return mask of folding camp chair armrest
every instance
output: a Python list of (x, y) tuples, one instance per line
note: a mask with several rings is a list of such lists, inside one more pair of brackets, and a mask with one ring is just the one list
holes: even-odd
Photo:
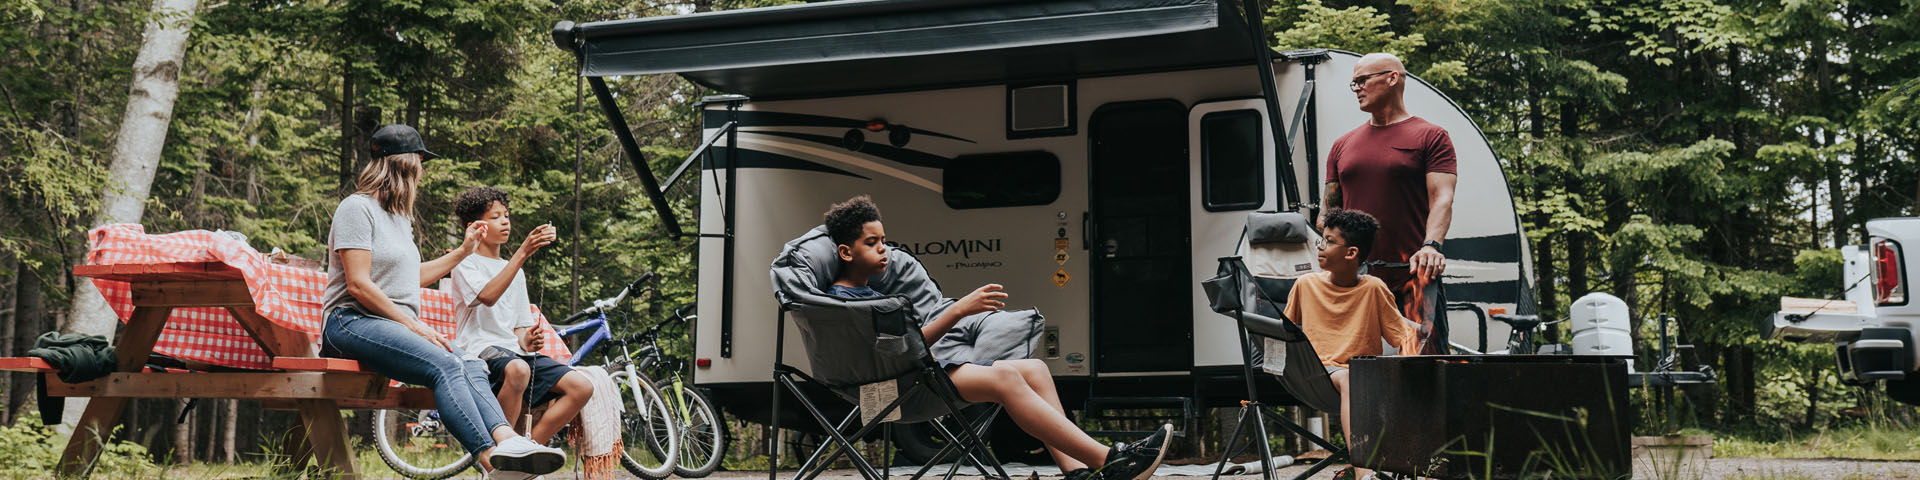
[(1268, 337), (1290, 342), (1304, 340), (1304, 334), (1299, 327), (1284, 319), (1278, 319), (1253, 312), (1241, 311), (1239, 315), (1239, 321), (1250, 333), (1264, 337)]

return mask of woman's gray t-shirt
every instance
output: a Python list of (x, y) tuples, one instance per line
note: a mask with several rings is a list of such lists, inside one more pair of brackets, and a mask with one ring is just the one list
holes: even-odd
[(339, 250), (354, 249), (371, 251), (372, 256), (370, 278), (393, 303), (410, 310), (417, 319), (420, 311), (421, 285), (419, 277), (421, 258), (413, 238), (411, 219), (385, 211), (373, 197), (363, 194), (354, 194), (342, 201), (333, 215), (329, 237), (328, 280), (323, 299), (323, 312), (331, 312), (341, 306), (351, 306), (363, 313), (372, 314), (372, 310), (365, 307), (349, 293)]

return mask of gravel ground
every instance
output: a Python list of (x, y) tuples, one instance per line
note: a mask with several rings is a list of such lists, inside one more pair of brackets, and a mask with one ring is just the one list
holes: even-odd
[[(1828, 480), (1907, 479), (1920, 480), (1920, 462), (1896, 462), (1817, 459), (1768, 459), (1716, 458), (1708, 461), (1702, 473), (1701, 468), (1661, 469), (1667, 472), (1658, 472), (1650, 461), (1636, 461), (1635, 479), (1731, 479)], [(766, 478), (765, 472), (719, 472), (708, 478), (723, 479), (743, 479)], [(851, 480), (860, 478), (856, 471), (848, 469), (830, 471), (818, 478), (826, 480)], [(1296, 465), (1279, 471), (1278, 479), (1288, 479), (1306, 470), (1306, 465)], [(1315, 480), (1331, 479), (1335, 469), (1330, 468), (1310, 477)], [(1154, 479), (1180, 480), (1206, 478), (1199, 476), (1155, 476)], [(1229, 477), (1238, 480), (1261, 479), (1260, 474)], [(792, 472), (782, 472), (781, 479), (789, 478)], [(1044, 479), (1053, 480), (1060, 477), (1039, 477)]]

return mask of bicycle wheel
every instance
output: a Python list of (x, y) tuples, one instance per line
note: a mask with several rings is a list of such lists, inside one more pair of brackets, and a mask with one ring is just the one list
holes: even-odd
[(679, 454), (674, 471), (677, 476), (688, 478), (699, 478), (708, 476), (718, 468), (725, 453), (725, 424), (720, 421), (720, 415), (698, 389), (676, 381), (663, 392), (672, 400), (670, 407), (674, 407), (680, 438)]
[(453, 476), (467, 469), (473, 460), (441, 422), (437, 410), (378, 410), (373, 414), (372, 425), (375, 447), (382, 460), (397, 473), (415, 480), (437, 480)]
[(662, 479), (671, 475), (674, 471), (680, 445), (672, 413), (651, 381), (642, 375), (631, 374), (623, 369), (611, 375), (621, 391), (621, 435), (624, 448), (622, 464), (630, 473), (643, 478)]

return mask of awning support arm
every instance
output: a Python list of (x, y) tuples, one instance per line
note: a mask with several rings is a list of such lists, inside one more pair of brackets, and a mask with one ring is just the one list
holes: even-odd
[(689, 155), (675, 170), (662, 185), (662, 192), (670, 191), (682, 177), (684, 173), (714, 145), (719, 141), (724, 138), (737, 126), (737, 122), (728, 122), (719, 128), (715, 135), (706, 140)]
[(1293, 147), (1306, 118), (1307, 108), (1316, 88), (1316, 83), (1310, 76), (1302, 88), (1301, 97), (1294, 110), (1295, 118), (1287, 131), (1287, 140), (1286, 144), (1289, 151), (1293, 150)]
[(630, 128), (602, 77), (587, 77), (588, 81), (596, 96), (614, 134), (641, 181), (644, 189), (656, 211), (668, 236), (675, 239), (685, 236), (660, 186), (633, 136)]

